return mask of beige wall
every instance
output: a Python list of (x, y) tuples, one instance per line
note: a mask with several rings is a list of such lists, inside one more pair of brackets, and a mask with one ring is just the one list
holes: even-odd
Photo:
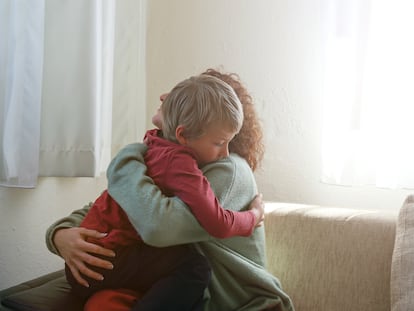
[(63, 267), (63, 260), (47, 251), (44, 238), (47, 227), (59, 218), (70, 213), (73, 209), (81, 207), (96, 197), (105, 186), (106, 179), (102, 178), (40, 178), (36, 189), (24, 189), (0, 188), (0, 243), (1, 247), (0, 258), (0, 289), (10, 286), (42, 274), (48, 271), (53, 271)]
[(348, 187), (327, 185), (320, 182), (320, 155), (322, 114), (321, 105), (322, 61), (320, 28), (321, 10), (321, 1), (292, 0), (224, 0), (197, 1), (191, 0), (177, 0), (173, 1), (151, 0), (149, 4), (147, 43), (148, 93), (148, 119), (156, 107), (159, 93), (172, 87), (174, 83), (192, 74), (198, 73), (209, 67), (221, 66), (228, 71), (238, 72), (253, 96), (266, 133), (266, 154), (263, 169), (256, 174), (259, 187), (267, 200), (375, 209), (398, 208), (410, 191), (381, 189), (373, 187)]
[[(263, 169), (256, 174), (259, 187), (267, 200), (374, 209), (398, 209), (404, 198), (411, 191), (379, 189), (371, 187), (342, 187), (323, 184), (319, 181), (320, 166), (321, 84), (321, 58), (319, 29), (320, 1), (294, 0), (176, 0), (172, 1), (156, 0), (148, 1), (146, 55), (147, 81), (141, 79), (138, 67), (142, 66), (141, 42), (131, 34), (143, 21), (143, 17), (134, 18), (140, 11), (137, 2), (145, 5), (145, 1), (124, 0), (117, 2), (118, 38), (124, 38), (117, 42), (114, 101), (137, 101), (137, 110), (128, 114), (128, 122), (121, 125), (133, 126), (138, 138), (144, 130), (143, 119), (149, 121), (152, 113), (158, 105), (160, 93), (167, 91), (177, 82), (190, 75), (198, 73), (209, 67), (223, 66), (225, 70), (238, 73), (253, 95), (266, 132), (267, 151)], [(56, 219), (92, 200), (106, 186), (105, 178), (96, 179), (82, 178), (75, 179), (41, 178), (37, 188), (22, 190), (0, 188), (0, 289), (59, 268), (64, 264), (59, 258), (49, 253), (44, 244), (44, 231)], [(126, 58), (132, 58), (138, 54), (138, 58), (129, 65), (121, 61)], [(140, 103), (147, 92), (147, 106)], [(130, 116), (135, 115), (137, 119), (136, 126)], [(121, 126), (116, 135), (124, 133)]]

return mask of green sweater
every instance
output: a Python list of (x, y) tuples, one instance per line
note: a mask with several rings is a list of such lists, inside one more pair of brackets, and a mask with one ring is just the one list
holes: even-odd
[[(145, 175), (146, 169), (143, 157), (147, 146), (138, 143), (129, 145), (120, 151), (110, 164), (107, 172), (109, 193), (127, 213), (131, 222), (140, 234), (145, 243), (159, 247), (187, 243), (195, 243), (197, 249), (208, 258), (213, 270), (212, 280), (206, 293), (207, 301), (205, 310), (233, 310), (242, 311), (271, 310), (290, 311), (294, 309), (290, 299), (282, 290), (278, 280), (265, 270), (265, 239), (263, 226), (256, 229), (250, 237), (236, 237), (225, 239), (216, 239), (210, 236), (199, 224), (185, 204), (176, 197), (171, 198), (164, 196), (149, 177)], [(246, 209), (251, 201), (257, 193), (257, 188), (253, 174), (245, 160), (233, 154), (226, 159), (204, 166), (203, 171), (221, 204), (227, 209), (238, 210)], [(53, 252), (57, 253), (52, 240), (55, 230), (59, 228), (77, 226), (90, 208), (86, 206), (82, 209), (76, 211), (52, 225), (48, 230), (46, 235), (48, 248)]]

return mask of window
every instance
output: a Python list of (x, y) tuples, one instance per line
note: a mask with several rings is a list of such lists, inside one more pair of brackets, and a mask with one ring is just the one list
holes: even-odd
[(111, 146), (113, 42), (114, 33), (115, 5), (114, 0), (95, 1), (56, 1), (6, 0), (0, 2), (0, 105), (1, 118), (0, 129), (0, 186), (32, 187), (36, 185), (38, 175), (49, 176), (96, 176), (106, 169), (110, 158)]

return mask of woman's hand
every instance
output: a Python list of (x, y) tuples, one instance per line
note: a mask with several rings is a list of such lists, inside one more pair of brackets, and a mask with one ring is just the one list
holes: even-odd
[(256, 220), (255, 227), (258, 227), (263, 225), (264, 221), (264, 203), (262, 199), (262, 194), (258, 194), (251, 203), (250, 202), (249, 209), (254, 213)]
[(56, 247), (70, 269), (75, 279), (82, 285), (89, 288), (88, 282), (81, 276), (83, 275), (98, 280), (102, 280), (103, 276), (89, 268), (86, 264), (97, 267), (107, 269), (113, 269), (112, 263), (106, 260), (97, 257), (91, 254), (96, 254), (114, 258), (115, 254), (113, 251), (92, 243), (86, 241), (87, 237), (95, 238), (99, 239), (105, 237), (106, 233), (101, 233), (94, 230), (78, 227), (69, 228), (59, 229), (55, 234), (53, 240)]

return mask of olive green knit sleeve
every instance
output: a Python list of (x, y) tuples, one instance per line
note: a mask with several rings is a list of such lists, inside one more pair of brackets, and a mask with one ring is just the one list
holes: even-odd
[[(109, 192), (127, 214), (132, 224), (137, 230), (146, 244), (160, 247), (178, 244), (205, 241), (213, 239), (200, 225), (187, 206), (177, 197), (166, 197), (154, 183), (152, 179), (146, 175), (146, 169), (144, 157), (147, 147), (142, 144), (131, 144), (122, 149), (110, 164), (107, 171), (108, 187)], [(202, 169), (218, 199), (225, 208), (233, 210), (245, 209), (257, 193), (257, 189), (250, 169), (245, 160), (233, 155), (225, 159), (207, 165)]]
[(55, 222), (47, 229), (46, 234), (46, 244), (49, 250), (56, 255), (60, 255), (58, 251), (53, 242), (54, 235), (59, 229), (76, 227), (80, 224), (92, 205), (92, 202), (82, 208), (74, 211), (69, 215)]

